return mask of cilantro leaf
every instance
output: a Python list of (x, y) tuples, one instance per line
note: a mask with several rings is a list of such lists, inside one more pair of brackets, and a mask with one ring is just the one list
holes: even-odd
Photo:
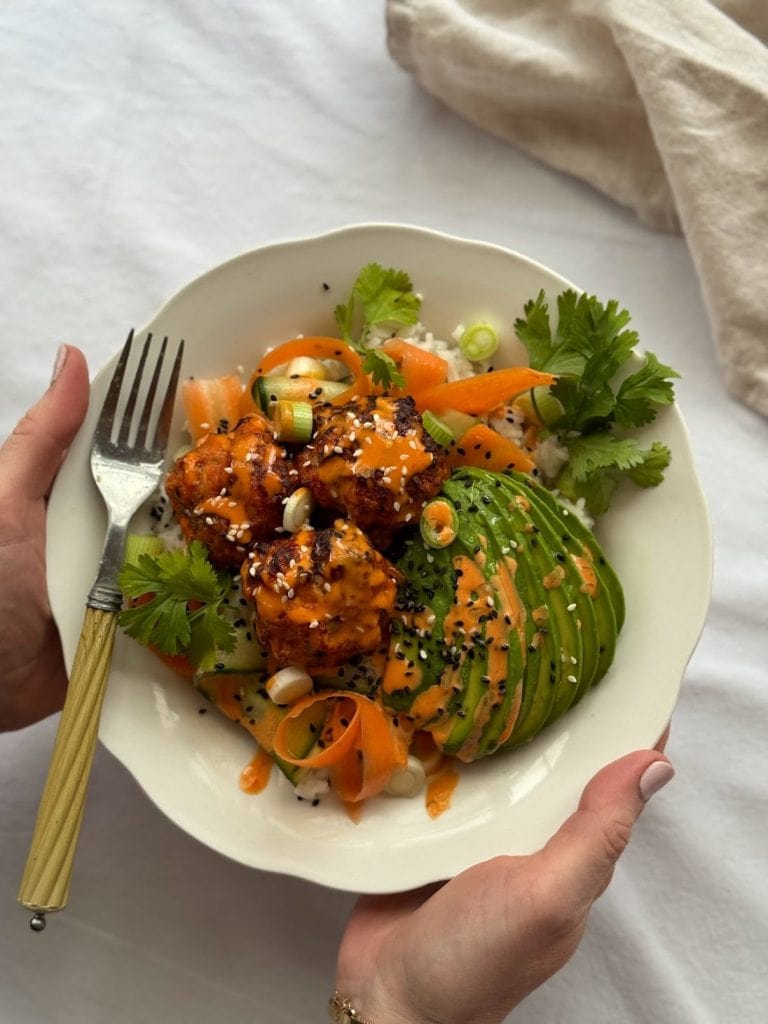
[(553, 329), (544, 291), (524, 306), (524, 316), (515, 322), (516, 333), (528, 350), (531, 367), (556, 374), (558, 378), (549, 390), (559, 404), (549, 405), (544, 435), (557, 434), (571, 456), (554, 483), (566, 497), (576, 500), (582, 497), (593, 516), (605, 511), (618, 483), (626, 476), (639, 486), (658, 485), (671, 455), (668, 449), (657, 441), (648, 449), (642, 449), (636, 440), (612, 434), (614, 425), (630, 430), (651, 423), (659, 409), (674, 402), (673, 379), (679, 375), (648, 352), (641, 367), (615, 386), (613, 382), (631, 356), (638, 339), (636, 331), (628, 329), (630, 315), (613, 299), (604, 305), (594, 297), (567, 290), (557, 298), (557, 326)]
[(637, 341), (637, 332), (624, 330), (630, 318), (627, 310), (620, 310), (616, 301), (611, 300), (605, 307), (594, 297), (568, 290), (557, 297), (558, 321), (554, 334), (551, 328), (548, 305), (543, 291), (524, 306), (525, 317), (515, 321), (515, 332), (528, 350), (531, 368), (557, 374), (583, 375), (587, 361), (599, 353), (610, 353), (617, 367), (624, 362)]
[(671, 462), (671, 453), (668, 447), (659, 442), (653, 442), (650, 448), (643, 452), (643, 461), (635, 465), (628, 473), (629, 478), (637, 485), (643, 487), (657, 486), (663, 480), (663, 472)]
[(663, 471), (669, 463), (671, 454), (668, 448), (659, 442), (654, 442), (649, 449), (642, 449), (635, 438), (621, 438), (605, 430), (605, 432), (567, 438), (565, 442), (569, 452), (569, 460), (557, 478), (556, 485), (559, 491), (574, 502), (583, 497), (589, 513), (596, 517), (605, 512), (612, 496), (622, 479), (626, 477), (639, 486), (646, 487), (658, 485), (663, 478)]
[(395, 360), (385, 352), (375, 349), (368, 349), (363, 362), (363, 371), (370, 375), (374, 384), (381, 384), (385, 387), (393, 385), (402, 388), (405, 384), (405, 379), (398, 369)]
[(569, 466), (571, 475), (577, 483), (586, 481), (595, 471), (609, 468), (621, 471), (629, 470), (643, 461), (643, 454), (637, 441), (631, 438), (623, 439), (607, 432), (576, 437), (565, 442), (569, 452)]
[(653, 353), (647, 352), (642, 367), (622, 382), (617, 393), (614, 413), (616, 422), (625, 427), (637, 427), (649, 423), (655, 418), (658, 408), (671, 404), (674, 400), (674, 392), (671, 378), (678, 378), (679, 374), (670, 367), (660, 363)]
[[(347, 303), (336, 305), (335, 317), (344, 341), (365, 357), (363, 369), (371, 375), (374, 382), (386, 387), (393, 385), (403, 386), (404, 379), (397, 369), (395, 361), (385, 353), (369, 348), (366, 343), (367, 336), (373, 328), (382, 324), (411, 325), (417, 323), (422, 300), (412, 291), (411, 279), (405, 271), (383, 268), (379, 263), (371, 263), (363, 267), (354, 283)], [(354, 331), (354, 324), (358, 317), (358, 310), (362, 317), (362, 323), (356, 337)]]
[(166, 654), (193, 653), (195, 665), (211, 665), (217, 650), (231, 651), (236, 643), (233, 626), (221, 614), (221, 608), (229, 587), (226, 574), (218, 574), (209, 561), (207, 549), (198, 541), (192, 541), (186, 549), (164, 551), (156, 556), (141, 554), (135, 563), (126, 563), (118, 576), (119, 585), (127, 598), (142, 601), (120, 612), (119, 623), (126, 633), (144, 645), (151, 645)]

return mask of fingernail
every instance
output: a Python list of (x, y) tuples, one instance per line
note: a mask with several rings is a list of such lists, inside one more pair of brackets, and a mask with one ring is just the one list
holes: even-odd
[(639, 787), (643, 800), (647, 802), (651, 797), (671, 781), (675, 774), (675, 769), (668, 761), (656, 761), (646, 768), (639, 781)]
[(58, 349), (52, 375), (50, 385), (51, 386), (55, 383), (63, 368), (68, 355), (68, 346), (62, 344)]

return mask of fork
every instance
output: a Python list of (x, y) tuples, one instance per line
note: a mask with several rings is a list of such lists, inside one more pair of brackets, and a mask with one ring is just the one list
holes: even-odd
[(147, 366), (152, 334), (147, 335), (120, 420), (117, 416), (133, 341), (131, 329), (116, 366), (93, 436), (90, 458), (91, 471), (108, 510), (108, 528), (97, 577), (88, 595), (83, 626), (71, 671), (70, 680), (18, 897), (19, 903), (36, 912), (30, 923), (35, 932), (45, 927), (45, 913), (62, 909), (67, 903), (75, 849), (83, 815), (87, 786), (95, 749), (102, 704), (111, 662), (118, 614), (123, 600), (116, 577), (123, 564), (127, 528), (135, 512), (155, 492), (162, 475), (184, 344), (181, 340), (165, 390), (158, 401), (158, 389), (169, 338), (164, 338), (151, 376), (140, 415), (136, 416), (137, 401), (149, 370)]

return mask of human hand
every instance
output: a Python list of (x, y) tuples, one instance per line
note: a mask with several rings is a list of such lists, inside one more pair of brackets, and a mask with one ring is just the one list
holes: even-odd
[(88, 371), (81, 351), (66, 345), (60, 350), (51, 386), (38, 403), (27, 413), (0, 449), (0, 666), (0, 731), (25, 727), (61, 708), (67, 684), (59, 636), (48, 604), (45, 562), (45, 528), (47, 497), (65, 452), (84, 419), (88, 403)]
[(498, 857), (466, 870), (447, 883), (391, 896), (361, 898), (352, 913), (339, 949), (336, 986), (362, 1016), (376, 1024), (497, 1024), (530, 993), (563, 966), (576, 950), (585, 928), (589, 909), (609, 884), (616, 863), (647, 800), (675, 774), (669, 761), (653, 749), (632, 753), (603, 768), (585, 788), (578, 809), (539, 852), (529, 856)]

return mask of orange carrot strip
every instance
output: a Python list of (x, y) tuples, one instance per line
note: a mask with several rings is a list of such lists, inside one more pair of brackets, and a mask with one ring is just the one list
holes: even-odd
[[(315, 768), (328, 767), (338, 763), (349, 753), (354, 750), (360, 731), (360, 724), (353, 695), (349, 695), (343, 692), (331, 691), (304, 697), (291, 707), (276, 729), (273, 741), (273, 752), (287, 762), (300, 767)], [(292, 740), (299, 739), (305, 734), (305, 723), (301, 721), (304, 713), (315, 704), (326, 701), (332, 702), (331, 712), (336, 711), (332, 704), (343, 708), (344, 714), (337, 712), (331, 723), (333, 727), (333, 737), (323, 749), (308, 757), (296, 757), (293, 752), (294, 748)], [(344, 726), (339, 722), (342, 716), (348, 724)]]
[(419, 412), (429, 409), (437, 412), (447, 409), (453, 409), (473, 415), (487, 414), (507, 400), (534, 386), (549, 385), (555, 381), (555, 376), (526, 367), (518, 367), (498, 370), (429, 388), (413, 395)]
[(239, 378), (235, 375), (228, 375), (217, 378), (205, 379), (189, 379), (182, 382), (182, 400), (186, 415), (192, 440), (196, 441), (207, 434), (216, 431), (224, 421), (229, 428), (234, 427), (242, 415), (243, 387)]
[(405, 380), (405, 385), (398, 391), (403, 394), (414, 394), (444, 383), (447, 377), (448, 365), (445, 359), (399, 338), (393, 338), (384, 343), (382, 348), (385, 353), (393, 358)]
[(263, 357), (249, 381), (248, 392), (252, 393), (254, 383), (256, 378), (267, 374), (276, 367), (288, 362), (295, 357), (306, 356), (321, 359), (331, 359), (343, 362), (349, 369), (353, 380), (350, 386), (333, 399), (333, 404), (340, 405), (358, 395), (369, 394), (370, 380), (363, 371), (360, 356), (348, 345), (339, 339), (322, 336), (315, 336), (291, 340), (282, 344)]
[[(395, 727), (380, 705), (361, 695), (342, 691), (331, 691), (304, 697), (290, 709), (275, 732), (273, 749), (275, 754), (288, 763), (307, 768), (329, 767), (332, 786), (344, 802), (359, 802), (381, 791), (395, 769), (405, 764), (407, 759), (407, 742), (405, 732)], [(323, 733), (324, 737), (331, 733), (324, 748), (308, 757), (295, 757), (292, 752), (291, 736), (294, 729), (296, 738), (304, 734), (301, 719), (305, 711), (320, 701), (333, 702), (329, 720)]]
[(449, 459), (452, 466), (472, 466), (496, 472), (502, 472), (508, 469), (513, 469), (523, 472), (530, 472), (535, 466), (534, 460), (516, 444), (484, 424), (475, 424), (460, 439), (452, 450)]
[[(361, 776), (356, 787), (347, 788), (339, 777), (334, 780), (335, 769), (331, 769), (331, 777), (334, 787), (343, 800), (362, 801), (382, 791), (395, 769), (404, 766), (407, 760), (407, 742), (403, 733), (397, 729), (380, 705), (362, 697), (358, 703), (358, 712), (360, 720), (360, 731), (359, 748), (363, 755), (362, 763), (358, 757), (348, 758), (347, 762), (354, 760), (353, 769), (361, 770)], [(350, 774), (345, 772), (344, 783), (350, 778)]]

